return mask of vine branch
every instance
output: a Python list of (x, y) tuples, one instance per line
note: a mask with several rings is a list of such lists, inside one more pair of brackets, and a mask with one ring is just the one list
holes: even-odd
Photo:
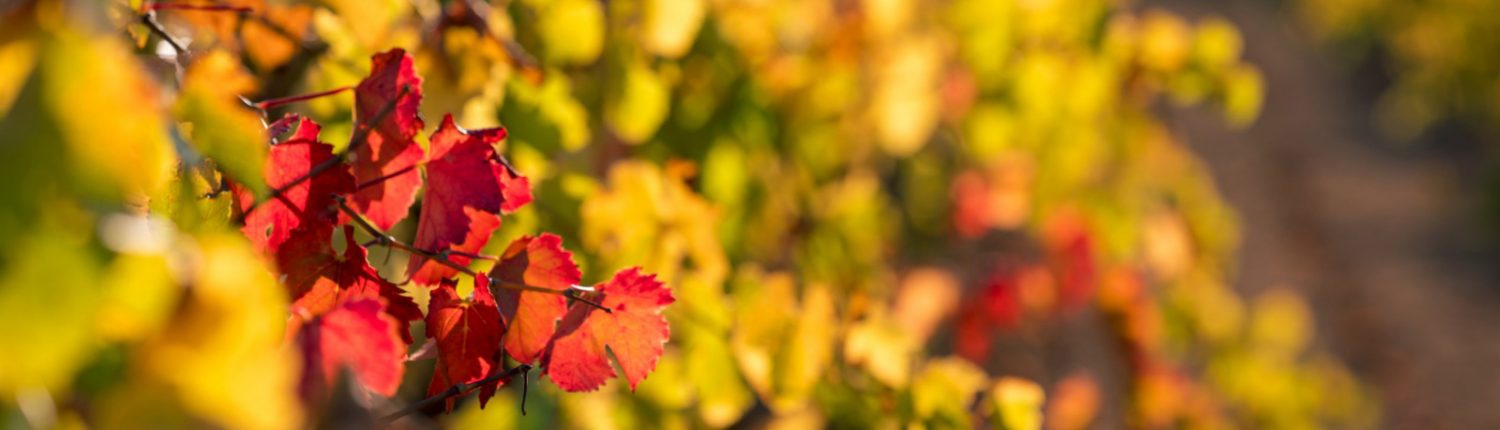
[(179, 59), (183, 59), (188, 56), (188, 52), (187, 48), (173, 38), (161, 25), (156, 19), (154, 11), (147, 11), (139, 14), (139, 21), (152, 33), (167, 43), (172, 48)]
[(533, 366), (524, 363), (501, 371), (495, 372), (478, 381), (462, 384), (455, 384), (442, 392), (411, 404), (399, 410), (381, 418), (382, 424), (389, 424), (401, 418), (433, 405), (464, 394), (476, 388), (510, 378), (518, 374), (523, 374), (522, 411), (524, 415), (526, 393), (529, 380), (529, 372)]
[(254, 102), (249, 105), (259, 110), (266, 111), (284, 105), (331, 95), (338, 94), (353, 88), (352, 86), (346, 86), (308, 94), (296, 95), (270, 99), (258, 102)]

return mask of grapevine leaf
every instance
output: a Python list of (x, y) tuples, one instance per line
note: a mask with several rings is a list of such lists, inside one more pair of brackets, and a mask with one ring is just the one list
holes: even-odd
[(411, 322), (422, 318), (421, 310), (412, 299), (401, 294), (400, 288), (382, 278), (367, 262), (367, 251), (355, 241), (352, 227), (346, 226), (344, 230), (345, 249), (341, 259), (326, 239), (332, 232), (328, 229), (299, 232), (277, 256), (278, 266), (286, 276), (285, 282), (294, 300), (291, 308), (293, 313), (306, 319), (332, 311), (342, 302), (363, 298), (382, 298), (386, 304), (386, 312), (395, 319), (402, 340), (407, 346), (413, 342), (409, 329)]
[(267, 147), (260, 116), (246, 107), (237, 99), (237, 95), (251, 93), (255, 90), (255, 79), (243, 69), (236, 57), (225, 51), (214, 50), (199, 58), (187, 69), (183, 82), (183, 88), (174, 108), (176, 116), (192, 126), (184, 128), (191, 137), (188, 141), (203, 154), (215, 160), (220, 169), (240, 183), (252, 189), (260, 196), (266, 196), (261, 172), (265, 163)]
[[(401, 48), (374, 55), (372, 59), (371, 75), (359, 83), (355, 90), (355, 127), (372, 129), (363, 145), (351, 142), (355, 157), (351, 170), (361, 187), (351, 200), (354, 207), (373, 224), (383, 230), (390, 228), (405, 217), (422, 183), (421, 177), (416, 168), (424, 159), (423, 149), (414, 139), (424, 126), (419, 114), (422, 78), (415, 72), (412, 58)], [(399, 95), (393, 109), (377, 123), (370, 123), (388, 104)]]
[[(556, 330), (556, 324), (567, 310), (566, 299), (560, 294), (504, 288), (500, 288), (495, 292), (505, 330), (504, 346), (510, 356), (520, 363), (531, 363), (540, 357)], [(490, 275), (495, 282), (565, 291), (580, 282), (581, 274), (570, 253), (561, 246), (561, 237), (551, 234), (543, 234), (534, 238), (527, 236), (514, 241), (505, 252)]]
[[(470, 253), (479, 251), (488, 241), (493, 231), (500, 226), (499, 213), (514, 211), (532, 200), (528, 179), (518, 175), (499, 157), (493, 145), (506, 137), (505, 129), (464, 130), (455, 124), (451, 115), (447, 115), (431, 138), (431, 157), (427, 170), (429, 186), (424, 198), (420, 220), (413, 245), (420, 249), (436, 251), (455, 250)], [(433, 285), (455, 273), (454, 269), (421, 256), (413, 256), (408, 266), (415, 283)], [(468, 257), (453, 255), (448, 258), (461, 266), (468, 263)]]
[[(458, 296), (454, 281), (444, 281), (432, 294), (427, 322), (427, 335), (436, 341), (439, 357), (428, 391), (429, 395), (435, 395), (457, 384), (465, 384), (483, 379), (492, 371), (497, 368), (501, 341), (500, 320), (493, 296), (489, 292), (488, 283), (484, 277), (476, 277), (473, 299), (465, 301)], [(453, 406), (451, 397), (446, 405), (449, 411)], [(488, 386), (485, 391), (493, 393)]]
[(373, 392), (386, 396), (394, 395), (400, 385), (404, 371), (405, 345), (397, 335), (398, 322), (384, 311), (384, 305), (377, 298), (360, 298), (345, 302), (301, 329), (299, 344), (303, 352), (305, 365), (302, 385), (304, 394), (325, 392), (334, 383), (342, 367), (348, 367), (356, 381)]
[(559, 326), (559, 332), (543, 359), (543, 373), (564, 390), (574, 392), (595, 390), (615, 374), (606, 357), (606, 346), (613, 353), (633, 391), (655, 366), (670, 332), (666, 319), (660, 314), (665, 307), (675, 301), (670, 291), (652, 275), (642, 274), (639, 268), (631, 268), (618, 273), (609, 281), (597, 287), (597, 300), (608, 312), (578, 303), (571, 307)]
[[(337, 220), (332, 198), (334, 194), (351, 192), (354, 187), (354, 180), (346, 170), (335, 168), (324, 171), (311, 178), (304, 178), (314, 167), (333, 158), (332, 146), (316, 140), (321, 127), (309, 118), (300, 118), (298, 129), (290, 139), (270, 148), (263, 173), (269, 187), (284, 191), (273, 196), (249, 213), (241, 230), (261, 252), (280, 252), (282, 245), (288, 241), (296, 230), (306, 228), (310, 230), (323, 229), (333, 225)], [(237, 186), (233, 190), (241, 211), (250, 210), (255, 204), (255, 195), (247, 189)]]

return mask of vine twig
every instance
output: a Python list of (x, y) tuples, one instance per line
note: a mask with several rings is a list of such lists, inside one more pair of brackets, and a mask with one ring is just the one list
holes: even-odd
[(519, 374), (523, 375), (522, 411), (524, 415), (524, 408), (529, 371), (532, 369), (532, 365), (523, 363), (505, 370), (493, 373), (480, 380), (469, 383), (452, 385), (442, 392), (411, 404), (399, 410), (381, 418), (382, 423), (389, 424), (401, 418), (433, 405), (464, 394), (476, 388), (503, 380)]
[(139, 21), (151, 32), (167, 43), (174, 51), (179, 61), (188, 57), (189, 52), (186, 47), (172, 37), (161, 25), (155, 18), (155, 13), (151, 11), (147, 11), (139, 14)]
[(153, 2), (142, 7), (146, 11), (169, 10), (200, 11), (207, 12), (224, 12), (247, 13), (254, 12), (252, 8), (245, 6), (239, 6), (219, 4), (196, 4), (165, 2)]
[(312, 93), (270, 99), (253, 103), (251, 107), (264, 111), (287, 104), (338, 94), (353, 88), (352, 86), (345, 86), (328, 90)]

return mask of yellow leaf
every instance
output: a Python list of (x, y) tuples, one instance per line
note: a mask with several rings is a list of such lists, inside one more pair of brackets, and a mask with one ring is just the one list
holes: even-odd
[(941, 46), (936, 37), (910, 37), (901, 39), (877, 64), (881, 65), (877, 73), (879, 84), (875, 87), (871, 103), (874, 127), (882, 147), (889, 153), (896, 156), (908, 156), (925, 145), (937, 123), (939, 111), (938, 89), (942, 68)]
[(98, 329), (102, 337), (112, 340), (139, 340), (157, 332), (168, 320), (181, 290), (173, 277), (166, 257), (159, 254), (122, 254), (110, 264), (103, 279), (102, 303), (98, 320)]
[(968, 428), (970, 423), (968, 408), (976, 395), (987, 383), (988, 378), (984, 371), (966, 360), (955, 357), (945, 357), (929, 361), (913, 380), (911, 391), (914, 412), (917, 417), (937, 427), (956, 428)]
[(600, 2), (593, 0), (554, 0), (538, 8), (537, 15), (539, 19), (537, 26), (545, 49), (544, 53), (547, 60), (555, 63), (579, 65), (593, 63), (599, 56), (603, 47), (605, 32), (605, 16)]
[(260, 116), (239, 101), (237, 97), (251, 94), (255, 89), (255, 81), (241, 66), (237, 58), (225, 51), (212, 51), (198, 57), (186, 71), (181, 92), (173, 111), (178, 118), (191, 126), (185, 127), (187, 139), (204, 155), (214, 160), (232, 178), (261, 195), (267, 192), (262, 174), (268, 145)]
[(1225, 114), (1230, 124), (1237, 127), (1244, 127), (1250, 125), (1259, 115), (1264, 102), (1264, 82), (1261, 73), (1253, 67), (1241, 65), (1237, 67), (1233, 67), (1225, 74), (1224, 103)]
[(35, 43), (29, 40), (15, 40), (0, 44), (0, 117), (4, 117), (20, 92), (25, 81), (34, 67), (37, 55)]
[(1193, 46), (1193, 55), (1197, 63), (1210, 70), (1219, 70), (1232, 65), (1239, 60), (1243, 46), (1243, 40), (1237, 29), (1230, 23), (1224, 19), (1215, 17), (1206, 19), (1199, 23), (1195, 31)]
[(682, 57), (692, 46), (707, 11), (706, 0), (646, 0), (643, 35), (643, 45), (647, 51), (660, 56), (670, 58)]
[(1024, 379), (1013, 377), (1002, 377), (997, 380), (991, 389), (989, 394), (997, 417), (992, 423), (996, 429), (1013, 430), (1040, 430), (1042, 425), (1042, 407), (1045, 396), (1041, 387), (1035, 383)]
[(844, 342), (844, 360), (849, 365), (861, 367), (879, 382), (893, 388), (900, 389), (905, 387), (910, 377), (913, 357), (920, 345), (916, 344), (909, 333), (879, 313), (875, 313), (849, 329)]
[(199, 259), (192, 272), (192, 294), (179, 310), (169, 329), (140, 349), (140, 363), (149, 380), (136, 381), (144, 385), (169, 387), (180, 405), (191, 414), (216, 425), (236, 429), (278, 429), (298, 427), (302, 421), (302, 412), (296, 389), (301, 367), (294, 351), (284, 347), (287, 296), (260, 257), (241, 237), (227, 235), (202, 237), (198, 243)]
[(6, 170), (27, 170), (46, 166), (45, 160), (62, 151), (68, 160), (66, 172), (46, 171), (47, 177), (34, 179), (69, 184), (84, 195), (114, 200), (138, 194), (156, 195), (169, 177), (174, 157), (166, 132), (167, 126), (156, 97), (158, 90), (144, 75), (138, 62), (117, 37), (93, 37), (60, 30), (40, 37), (37, 65), (10, 112), (0, 124), (0, 134), (7, 137), (7, 151), (30, 151), (34, 153), (3, 161), (26, 164)]
[(670, 90), (668, 82), (642, 61), (637, 60), (628, 65), (611, 93), (605, 108), (604, 116), (613, 131), (625, 142), (635, 144), (642, 143), (651, 138), (665, 119), (670, 106)]
[(67, 392), (73, 376), (100, 344), (95, 334), (95, 318), (99, 303), (98, 263), (94, 252), (85, 246), (86, 229), (82, 232), (53, 228), (44, 228), (14, 240), (4, 250), (3, 264), (0, 268), (0, 335), (5, 341), (0, 343), (0, 398), (12, 398), (18, 391), (40, 389), (54, 393)]
[(1249, 327), (1249, 337), (1259, 350), (1285, 357), (1290, 357), (1303, 351), (1308, 344), (1312, 335), (1312, 325), (1311, 312), (1301, 298), (1285, 288), (1266, 292), (1257, 297), (1255, 301)]

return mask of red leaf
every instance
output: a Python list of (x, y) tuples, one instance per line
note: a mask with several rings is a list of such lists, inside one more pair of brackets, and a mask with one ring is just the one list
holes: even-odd
[[(422, 95), (421, 88), (422, 78), (415, 73), (412, 58), (400, 48), (373, 56), (370, 76), (360, 82), (355, 89), (355, 127), (372, 127), (365, 144), (355, 147), (352, 172), (360, 187), (351, 200), (353, 207), (377, 227), (385, 231), (405, 218), (422, 182), (417, 166), (424, 158), (423, 149), (414, 140), (424, 126), (418, 111)], [(379, 123), (371, 123), (380, 111), (401, 93), (403, 86), (408, 90), (395, 104), (393, 109)]]
[(384, 305), (376, 298), (362, 298), (345, 302), (301, 329), (299, 345), (304, 353), (304, 371), (302, 386), (304, 395), (311, 397), (325, 392), (332, 386), (343, 367), (348, 367), (356, 381), (373, 392), (389, 397), (395, 394), (401, 382), (404, 369), (405, 349), (397, 334), (397, 322), (383, 311)]
[[(423, 201), (420, 220), (413, 245), (420, 249), (433, 251), (456, 250), (471, 253), (479, 251), (488, 241), (493, 231), (500, 226), (499, 213), (513, 211), (531, 201), (529, 182), (514, 172), (497, 154), (493, 145), (506, 137), (506, 130), (502, 128), (467, 131), (455, 125), (451, 115), (447, 115), (431, 138), (431, 158), (427, 165), (428, 188)], [(414, 283), (432, 285), (455, 274), (454, 269), (419, 256), (413, 256), (409, 264)], [(469, 258), (453, 255), (448, 258), (459, 265), (467, 265)]]
[(1057, 217), (1045, 230), (1044, 239), (1050, 264), (1058, 283), (1059, 310), (1065, 313), (1075, 312), (1087, 306), (1094, 298), (1099, 276), (1094, 251), (1094, 242), (1084, 219), (1072, 216)]
[[(446, 281), (433, 290), (427, 318), (427, 335), (436, 341), (439, 357), (428, 391), (430, 395), (435, 395), (454, 385), (474, 382), (484, 378), (497, 368), (501, 342), (500, 319), (494, 301), (484, 277), (477, 277), (475, 281), (473, 299), (468, 301), (458, 298), (453, 281)], [(447, 407), (451, 410), (453, 401), (450, 397)]]
[[(559, 294), (519, 290), (502, 285), (495, 293), (505, 330), (504, 345), (510, 356), (520, 363), (532, 363), (539, 358), (554, 334), (557, 322), (567, 310), (566, 298)], [(580, 282), (581, 274), (570, 253), (561, 246), (561, 237), (551, 234), (543, 234), (538, 237), (522, 237), (511, 244), (491, 273), (494, 282), (565, 291)]]
[(601, 305), (614, 311), (610, 313), (582, 304), (573, 304), (559, 326), (559, 334), (544, 357), (543, 370), (559, 387), (571, 392), (595, 390), (615, 374), (606, 357), (606, 347), (613, 353), (632, 389), (653, 370), (670, 332), (667, 322), (661, 313), (665, 306), (675, 301), (670, 291), (652, 275), (641, 274), (639, 268), (631, 268), (616, 274), (614, 278), (598, 287), (597, 297)]
[[(296, 230), (306, 228), (313, 230), (331, 227), (338, 218), (333, 206), (332, 195), (351, 192), (354, 188), (354, 181), (347, 170), (337, 167), (323, 171), (315, 177), (303, 180), (312, 168), (334, 157), (331, 146), (317, 141), (320, 126), (310, 119), (301, 118), (297, 130), (291, 138), (270, 148), (263, 174), (270, 189), (280, 189), (295, 181), (302, 181), (265, 201), (249, 213), (241, 230), (261, 252), (279, 253), (282, 245), (288, 241)], [(255, 196), (243, 188), (235, 187), (234, 194), (241, 211), (249, 210), (255, 203)]]
[(409, 345), (413, 340), (409, 330), (410, 322), (423, 318), (420, 308), (396, 286), (379, 276), (378, 272), (368, 264), (366, 250), (354, 240), (352, 227), (346, 226), (344, 230), (345, 250), (341, 259), (327, 241), (332, 227), (299, 232), (277, 256), (278, 266), (286, 276), (285, 282), (294, 300), (291, 307), (292, 313), (306, 319), (332, 311), (339, 303), (361, 298), (379, 298), (385, 300), (387, 312), (398, 322), (398, 332), (405, 344)]
[(1023, 315), (1020, 288), (1023, 281), (1021, 269), (1003, 268), (992, 274), (981, 288), (977, 297), (973, 297), (961, 308), (956, 323), (955, 334), (956, 350), (959, 355), (979, 364), (984, 364), (988, 358), (995, 335), (1015, 330), (1019, 325)]

